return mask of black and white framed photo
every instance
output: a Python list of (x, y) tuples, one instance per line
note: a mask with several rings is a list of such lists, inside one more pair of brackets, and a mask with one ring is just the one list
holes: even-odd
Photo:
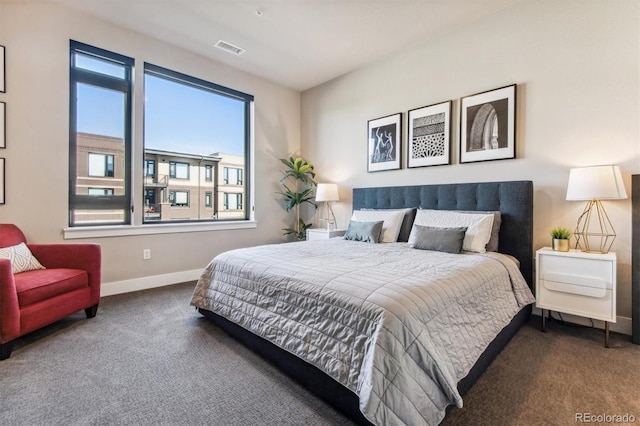
[(5, 70), (5, 47), (0, 45), (0, 93), (6, 93), (6, 89)]
[(462, 98), (460, 106), (460, 163), (464, 163), (480, 161), (515, 158), (516, 98), (516, 84)]
[(4, 158), (0, 158), (0, 204), (5, 204), (5, 160)]
[(397, 113), (392, 115), (371, 120), (368, 121), (368, 168), (368, 172), (401, 169), (401, 127), (402, 113)]
[(6, 105), (4, 102), (0, 102), (0, 148), (6, 148)]
[(408, 111), (407, 164), (408, 168), (450, 164), (450, 145), (452, 100), (415, 109)]

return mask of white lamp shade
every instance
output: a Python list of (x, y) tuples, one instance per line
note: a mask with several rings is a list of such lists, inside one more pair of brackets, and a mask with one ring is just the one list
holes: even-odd
[(315, 198), (317, 202), (328, 201), (337, 201), (339, 200), (337, 184), (325, 183), (318, 183), (316, 191), (316, 196)]
[(606, 165), (602, 166), (596, 166), (576, 168), (571, 169), (567, 187), (566, 200), (610, 200), (627, 199), (627, 194), (624, 185), (619, 167), (614, 165)]

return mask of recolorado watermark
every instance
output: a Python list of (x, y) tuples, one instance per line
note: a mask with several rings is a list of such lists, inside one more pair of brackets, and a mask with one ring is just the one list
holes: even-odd
[(627, 413), (623, 414), (592, 413), (582, 412), (584, 413), (575, 413), (574, 421), (577, 423), (613, 423), (617, 424), (626, 423), (636, 423), (636, 417), (632, 414)]

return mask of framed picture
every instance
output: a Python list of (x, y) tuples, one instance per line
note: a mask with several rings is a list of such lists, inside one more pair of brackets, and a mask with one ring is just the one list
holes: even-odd
[(368, 172), (399, 169), (401, 168), (401, 123), (402, 113), (397, 113), (392, 115), (367, 121), (368, 123), (367, 137), (368, 143)]
[(452, 101), (448, 101), (415, 109), (408, 111), (407, 166), (409, 168), (438, 165), (445, 165), (450, 164), (450, 145)]
[(6, 89), (5, 70), (5, 47), (0, 45), (0, 93), (6, 93)]
[(460, 163), (464, 163), (480, 161), (515, 158), (516, 98), (516, 84), (462, 98), (460, 108)]
[(6, 105), (4, 102), (0, 102), (0, 148), (6, 148)]
[(5, 204), (5, 160), (4, 158), (0, 158), (0, 204)]

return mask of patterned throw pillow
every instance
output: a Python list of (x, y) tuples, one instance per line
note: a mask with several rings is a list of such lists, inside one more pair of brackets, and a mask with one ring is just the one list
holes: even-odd
[(40, 269), (45, 269), (33, 255), (25, 244), (26, 243), (20, 243), (19, 245), (2, 248), (0, 248), (0, 258), (6, 258), (10, 260), (13, 272), (15, 274), (22, 272)]

